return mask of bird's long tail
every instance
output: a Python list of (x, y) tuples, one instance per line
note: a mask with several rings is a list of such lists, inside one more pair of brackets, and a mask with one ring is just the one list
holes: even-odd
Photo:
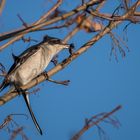
[(42, 136), (42, 131), (38, 123), (32, 110), (31, 107), (29, 99), (29, 95), (24, 92), (26, 91), (22, 92), (22, 94), (23, 96), (29, 111), (32, 119), (37, 129)]

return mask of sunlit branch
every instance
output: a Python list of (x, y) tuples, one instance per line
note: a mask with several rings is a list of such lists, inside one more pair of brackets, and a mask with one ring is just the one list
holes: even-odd
[(0, 5), (0, 16), (2, 12), (5, 4), (5, 0), (1, 0)]
[(79, 7), (65, 14), (63, 14), (63, 15), (52, 19), (48, 21), (40, 22), (42, 23), (36, 24), (34, 26), (34, 23), (26, 28), (25, 28), (18, 30), (17, 30), (14, 32), (9, 33), (4, 35), (4, 34), (0, 36), (0, 41), (7, 40), (5, 39), (14, 38), (12, 39), (6, 43), (4, 45), (0, 46), (0, 51), (21, 38), (26, 34), (30, 32), (36, 31), (37, 30), (43, 27), (57, 22), (61, 20), (63, 20), (69, 17), (74, 15), (79, 12), (84, 10), (88, 8), (86, 7), (92, 6), (101, 2), (105, 0), (92, 0)]
[[(87, 50), (93, 46), (95, 46), (94, 44), (98, 41), (105, 35), (109, 33), (110, 31), (124, 21), (122, 20), (120, 21), (110, 21), (108, 25), (102, 30), (97, 34), (90, 40), (82, 46), (75, 52), (70, 56), (64, 60), (56, 66), (49, 71), (48, 71), (47, 75), (50, 77), (54, 75), (56, 73), (60, 71), (66, 67), (68, 65), (74, 60), (78, 57), (83, 53), (87, 51)], [(31, 88), (39, 83), (44, 81), (48, 78), (44, 76), (46, 75), (41, 75), (35, 79), (31, 82), (26, 85), (21, 87), (23, 89), (27, 89)], [(15, 91), (11, 93), (7, 93), (1, 97), (0, 98), (0, 105), (2, 105), (12, 99), (16, 97), (19, 94)], [(136, 8), (137, 7), (139, 3), (137, 1), (135, 4), (131, 6), (127, 12), (123, 15), (122, 16), (123, 19), (127, 19), (131, 16), (132, 10)], [(81, 7), (77, 10), (83, 9), (87, 6), (85, 4), (84, 7)], [(65, 13), (63, 16), (67, 16)], [(66, 38), (65, 40), (67, 41)], [(55, 19), (56, 21), (56, 18)]]

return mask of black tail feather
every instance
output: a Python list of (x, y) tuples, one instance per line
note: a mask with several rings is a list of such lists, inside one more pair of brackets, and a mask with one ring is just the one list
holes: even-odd
[(41, 129), (37, 121), (31, 108), (28, 95), (24, 92), (25, 93), (22, 93), (23, 96), (29, 111), (32, 119), (37, 129), (41, 135), (43, 134)]

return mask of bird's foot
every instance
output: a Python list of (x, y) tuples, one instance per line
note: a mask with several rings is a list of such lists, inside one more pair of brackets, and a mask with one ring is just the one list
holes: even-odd
[(47, 72), (44, 72), (43, 74), (46, 78), (46, 80), (50, 81), (48, 82), (53, 82), (54, 83), (63, 85), (68, 86), (70, 81), (71, 80), (58, 81), (52, 79), (48, 76)]
[(55, 67), (58, 63), (58, 55), (55, 55), (51, 61), (54, 65)]

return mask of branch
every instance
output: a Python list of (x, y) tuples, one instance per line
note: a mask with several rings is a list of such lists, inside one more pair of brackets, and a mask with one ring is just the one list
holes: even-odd
[(113, 114), (122, 108), (122, 106), (120, 105), (118, 106), (111, 111), (112, 112), (105, 113), (102, 115), (103, 116), (99, 118), (95, 121), (92, 120), (96, 117), (98, 117), (96, 115), (92, 117), (92, 118), (87, 120), (86, 123), (81, 130), (74, 135), (71, 139), (72, 140), (78, 140), (86, 131), (95, 126), (98, 126), (99, 123), (104, 121), (104, 120), (108, 118)]
[(140, 12), (136, 12), (135, 11), (134, 16), (140, 16)]
[(24, 28), (14, 31), (16, 32), (7, 33), (9, 34), (4, 34), (0, 36), (0, 41), (7, 40), (5, 39), (14, 38), (12, 39), (8, 42), (5, 44), (1, 46), (0, 47), (0, 51), (5, 48), (9, 46), (11, 44), (18, 40), (26, 34), (30, 32), (36, 31), (37, 30), (43, 27), (57, 22), (61, 20), (63, 20), (69, 17), (74, 15), (79, 12), (86, 9), (90, 6), (92, 6), (101, 2), (105, 0), (90, 0), (90, 1), (81, 6), (80, 6), (77, 8), (65, 14), (64, 14), (61, 16), (51, 19), (52, 20), (42, 22), (38, 24), (33, 24), (27, 27), (28, 28)]
[(80, 30), (79, 27), (80, 26), (76, 26), (64, 39), (64, 42), (68, 42), (68, 40), (69, 40)]
[(0, 16), (2, 12), (5, 4), (5, 0), (1, 0), (0, 7)]
[(36, 22), (33, 24), (36, 25), (46, 20), (47, 17), (60, 6), (63, 0), (58, 0), (56, 4), (44, 15)]
[[(90, 48), (105, 35), (108, 33), (114, 28), (121, 23), (123, 22), (121, 21), (110, 21), (110, 23), (101, 31), (90, 40), (78, 49), (75, 53), (64, 60), (56, 66), (49, 71), (48, 71), (47, 75), (50, 77), (54, 75), (56, 73), (63, 69), (68, 65), (74, 60), (78, 57), (83, 53), (87, 51)], [(25, 85), (21, 87), (23, 90), (31, 88), (36, 85), (44, 81), (48, 78), (45, 74), (43, 74), (41, 75), (26, 85)], [(0, 97), (0, 105), (2, 105), (12, 99), (16, 97), (19, 94), (15, 91), (13, 92), (4, 94), (4, 95)], [(131, 10), (132, 9), (136, 6), (136, 2), (129, 10), (127, 13), (122, 16), (122, 18), (126, 19), (130, 16)], [(85, 4), (85, 7), (81, 7), (84, 8), (87, 6)]]
[[(68, 65), (75, 59), (83, 53), (85, 52), (100, 39), (106, 34), (109, 33), (112, 28), (116, 27), (117, 24), (122, 23), (118, 21), (114, 22), (113, 22), (108, 25), (104, 30), (99, 33), (92, 39), (86, 43), (79, 49), (74, 53), (66, 59), (64, 60), (52, 69), (49, 71), (48, 71), (47, 75), (50, 77), (54, 75), (56, 73), (63, 69)], [(43, 74), (41, 75), (26, 85), (21, 87), (23, 90), (26, 89), (32, 88), (34, 86), (46, 80), (48, 78)], [(0, 98), (0, 105), (2, 105), (12, 99), (18, 95), (18, 94), (15, 90), (14, 92), (5, 94), (1, 97)]]
[(64, 38), (64, 41), (65, 43), (69, 41), (67, 40), (69, 40), (79, 31), (81, 26), (83, 25), (85, 21), (83, 21), (87, 19), (85, 18), (87, 17), (83, 18), (77, 26)]

